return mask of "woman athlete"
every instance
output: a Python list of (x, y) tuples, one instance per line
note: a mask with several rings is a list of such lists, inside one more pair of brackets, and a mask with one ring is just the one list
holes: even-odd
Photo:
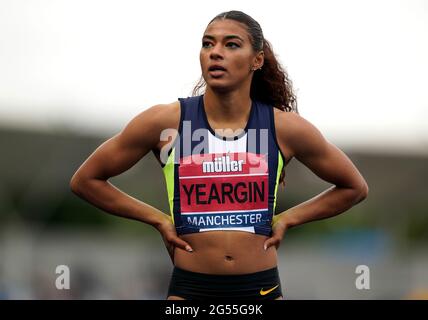
[[(287, 229), (312, 221), (334, 216), (347, 210), (367, 197), (368, 187), (363, 177), (344, 153), (326, 140), (317, 128), (298, 114), (294, 95), (287, 74), (276, 60), (269, 43), (264, 38), (260, 25), (251, 17), (240, 11), (219, 13), (208, 25), (203, 35), (200, 56), (202, 76), (192, 96), (167, 104), (155, 105), (142, 112), (129, 122), (122, 131), (99, 146), (80, 167), (71, 179), (70, 186), (74, 193), (106, 212), (152, 225), (161, 235), (174, 265), (167, 298), (171, 300), (190, 299), (241, 298), (248, 299), (282, 299), (283, 295), (277, 267), (277, 249)], [(150, 151), (155, 154), (165, 174), (170, 208), (170, 216), (126, 194), (108, 182), (108, 178), (124, 173)], [(284, 169), (293, 156), (319, 177), (334, 185), (316, 196), (279, 214), (275, 214), (277, 186), (284, 180)], [(204, 88), (202, 95), (196, 93)]]

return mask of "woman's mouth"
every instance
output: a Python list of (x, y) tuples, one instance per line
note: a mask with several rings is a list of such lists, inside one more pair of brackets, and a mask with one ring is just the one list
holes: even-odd
[(211, 65), (208, 70), (209, 74), (213, 77), (220, 77), (225, 74), (226, 70), (225, 68), (219, 65)]
[(213, 77), (220, 77), (224, 74), (225, 74), (226, 71), (224, 70), (211, 70), (210, 72), (209, 70), (209, 74)]

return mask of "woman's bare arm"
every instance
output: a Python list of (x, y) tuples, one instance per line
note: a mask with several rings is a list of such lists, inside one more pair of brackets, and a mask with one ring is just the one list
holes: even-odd
[(168, 105), (156, 105), (142, 112), (129, 122), (121, 132), (101, 144), (83, 163), (74, 174), (70, 182), (71, 189), (75, 194), (104, 211), (114, 215), (140, 221), (153, 226), (160, 231), (164, 236), (169, 237), (168, 241), (173, 241), (178, 246), (185, 248), (188, 244), (174, 235), (170, 217), (152, 206), (132, 197), (118, 189), (109, 182), (109, 178), (120, 174), (129, 169), (150, 151), (159, 145), (161, 131), (173, 123), (179, 121), (179, 105), (174, 104)]
[(322, 179), (333, 184), (333, 186), (316, 196), (276, 216), (274, 223), (279, 229), (267, 242), (267, 246), (274, 245), (278, 246), (286, 229), (315, 220), (323, 219), (337, 215), (347, 210), (367, 197), (368, 193), (367, 183), (358, 170), (344, 152), (326, 140), (318, 129), (307, 120), (295, 113), (282, 112), (277, 114), (279, 126), (277, 126), (277, 136), (280, 145), (286, 146), (291, 155), (307, 167), (315, 174)]

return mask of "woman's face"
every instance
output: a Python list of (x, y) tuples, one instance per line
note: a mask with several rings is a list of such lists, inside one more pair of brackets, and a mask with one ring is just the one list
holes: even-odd
[(213, 21), (206, 29), (202, 39), (202, 45), (200, 53), (200, 60), (203, 77), (209, 87), (220, 90), (232, 90), (244, 85), (250, 85), (254, 68), (259, 68), (263, 62), (263, 52), (256, 54), (252, 48), (249, 36), (245, 25), (233, 20), (227, 19)]

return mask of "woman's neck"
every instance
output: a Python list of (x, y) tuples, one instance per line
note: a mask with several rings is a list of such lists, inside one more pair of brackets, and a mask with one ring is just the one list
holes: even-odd
[(251, 99), (248, 93), (244, 93), (241, 91), (234, 91), (222, 94), (212, 91), (208, 87), (204, 95), (204, 101), (205, 111), (209, 119), (216, 123), (246, 123), (251, 109)]

